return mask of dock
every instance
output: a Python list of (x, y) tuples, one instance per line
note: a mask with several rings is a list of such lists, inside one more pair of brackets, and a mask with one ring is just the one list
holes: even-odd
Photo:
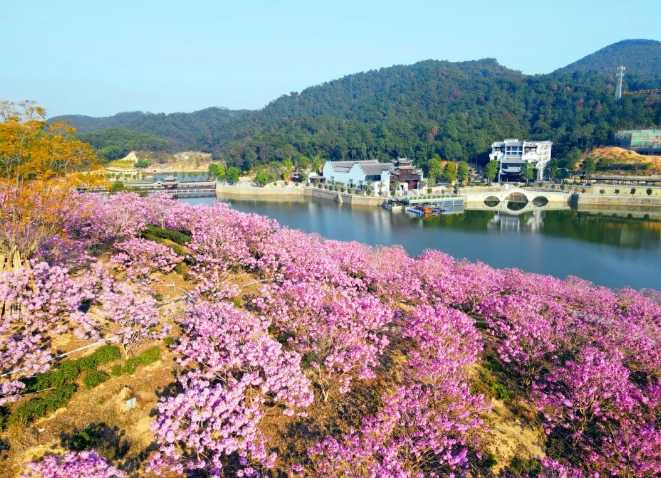
[(126, 187), (134, 190), (146, 192), (148, 195), (163, 194), (168, 194), (175, 198), (215, 197), (216, 197), (216, 180), (196, 181), (179, 181), (172, 177), (168, 177), (161, 181), (151, 182), (146, 181), (125, 183)]

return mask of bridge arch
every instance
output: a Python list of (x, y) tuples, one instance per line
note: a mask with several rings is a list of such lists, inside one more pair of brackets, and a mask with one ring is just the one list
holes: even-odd
[(532, 200), (532, 204), (538, 207), (542, 207), (547, 205), (549, 201), (547, 197), (540, 195), (539, 195)]
[(501, 201), (497, 196), (493, 195), (486, 197), (483, 202), (486, 206), (490, 207), (494, 207), (498, 206), (501, 202)]
[(504, 199), (505, 202), (514, 202), (523, 203), (525, 204), (531, 201), (529, 198), (524, 192), (520, 191), (511, 191)]

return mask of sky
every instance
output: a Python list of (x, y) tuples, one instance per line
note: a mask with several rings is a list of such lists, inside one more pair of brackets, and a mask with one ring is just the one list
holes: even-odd
[(65, 0), (0, 0), (0, 101), (34, 100), (52, 116), (66, 114), (106, 116), (125, 111), (188, 112), (214, 106), (236, 109), (258, 109), (282, 95), (357, 72), (430, 59), (457, 61), (496, 58), (502, 65), (530, 74), (548, 73), (608, 45), (624, 39), (640, 38), (661, 40), (661, 0), (556, 0), (542, 2), (538, 0), (404, 0), (304, 0), (212, 0), (160, 1), (144, 0), (83, 1)]

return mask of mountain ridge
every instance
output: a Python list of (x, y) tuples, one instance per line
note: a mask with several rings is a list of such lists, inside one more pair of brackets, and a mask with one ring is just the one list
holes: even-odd
[[(166, 139), (177, 149), (213, 152), (214, 158), (247, 169), (300, 155), (311, 157), (318, 155), (328, 159), (362, 159), (407, 156), (417, 160), (422, 167), (434, 155), (453, 160), (484, 160), (492, 141), (508, 137), (553, 140), (556, 157), (565, 157), (575, 150), (608, 143), (617, 128), (661, 124), (661, 109), (655, 98), (627, 94), (618, 104), (614, 96), (614, 77), (594, 71), (559, 71), (544, 75), (527, 75), (499, 64), (494, 58), (462, 62), (427, 60), (410, 65), (398, 65), (352, 74), (276, 98), (262, 109), (235, 111), (212, 108), (192, 113), (157, 114), (125, 113), (119, 118), (126, 127)], [(627, 81), (637, 82), (635, 75), (629, 75)]]
[(647, 39), (631, 39), (620, 41), (607, 46), (553, 72), (571, 72), (578, 71), (587, 72), (591, 70), (595, 70), (605, 74), (615, 75), (617, 67), (621, 65), (625, 66), (627, 74), (654, 77), (661, 75), (661, 42)]

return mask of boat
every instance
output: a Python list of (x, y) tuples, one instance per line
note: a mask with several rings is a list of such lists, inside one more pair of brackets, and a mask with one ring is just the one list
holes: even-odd
[(411, 207), (407, 208), (407, 211), (420, 216), (428, 216), (432, 214), (432, 208), (427, 206), (414, 206), (416, 207)]
[(432, 209), (432, 212), (436, 214), (440, 214), (450, 212), (450, 208), (446, 206), (437, 206)]
[(402, 203), (396, 200), (388, 200), (383, 203), (383, 207), (386, 209), (393, 211), (399, 211), (403, 209), (403, 207)]

